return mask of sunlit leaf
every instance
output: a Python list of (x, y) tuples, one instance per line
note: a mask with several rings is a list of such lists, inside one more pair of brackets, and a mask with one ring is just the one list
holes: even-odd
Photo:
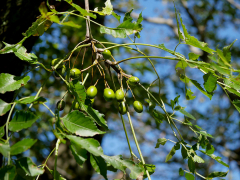
[(212, 92), (216, 89), (217, 85), (217, 77), (213, 75), (213, 74), (209, 72), (210, 73), (208, 73), (203, 76), (204, 82), (204, 88), (205, 88), (207, 92), (211, 93)]
[(12, 131), (16, 132), (21, 130), (24, 129), (31, 127), (34, 122), (38, 119), (38, 116), (33, 112), (29, 111), (25, 111), (21, 110), (22, 111), (17, 110), (13, 118), (9, 124), (9, 129)]
[(185, 176), (186, 179), (189, 180), (195, 180), (195, 179), (194, 175), (190, 174), (191, 173), (186, 173)]
[(200, 163), (204, 163), (205, 162), (200, 156), (194, 155), (193, 159), (194, 161), (195, 162)]
[(90, 160), (91, 164), (96, 172), (99, 174), (101, 174), (106, 180), (108, 179), (107, 176), (107, 165), (103, 158), (100, 156), (95, 156), (91, 154), (90, 156)]
[(13, 101), (20, 104), (26, 104), (37, 103), (41, 103), (41, 104), (46, 102), (47, 100), (46, 99), (42, 97), (37, 97), (35, 100), (35, 96), (30, 96), (23, 99)]
[(0, 116), (2, 116), (3, 115), (11, 109), (11, 104), (7, 103), (0, 99)]
[(221, 177), (226, 177), (227, 173), (228, 175), (228, 170), (227, 172), (213, 172), (206, 177), (210, 178)]
[(3, 54), (15, 52), (22, 46), (18, 44), (13, 44), (13, 45), (3, 42), (4, 45), (5, 43), (5, 47), (4, 48), (0, 50), (0, 54)]
[(4, 94), (5, 92), (9, 91), (13, 91), (18, 89), (26, 84), (30, 79), (30, 77), (29, 76), (21, 77), (16, 76), (9, 74), (5, 73), (1, 73), (0, 76), (0, 93)]
[(187, 89), (186, 94), (186, 99), (188, 100), (192, 100), (196, 98), (196, 96), (193, 96), (193, 91), (192, 93), (191, 89)]
[(190, 60), (197, 60), (198, 59), (200, 55), (190, 52), (188, 55)]
[(73, 111), (71, 112), (62, 118), (62, 120), (66, 128), (71, 132), (76, 134), (77, 135), (86, 137), (87, 136), (93, 136), (97, 134), (101, 134), (106, 133), (101, 131), (100, 131), (95, 124), (92, 119), (81, 112), (79, 111)]
[(229, 168), (229, 165), (227, 164), (222, 161), (221, 162), (221, 157), (216, 156), (213, 154), (209, 154), (206, 152), (202, 150), (200, 150), (201, 152), (207, 155), (221, 164)]
[(14, 52), (15, 55), (22, 60), (26, 61), (32, 64), (34, 64), (38, 63), (37, 59), (38, 59), (36, 55), (32, 53), (27, 53), (27, 49), (25, 47), (21, 46), (16, 52)]
[(157, 143), (155, 147), (155, 148), (159, 148), (160, 145), (166, 145), (164, 144), (168, 141), (167, 140), (166, 138), (159, 138), (157, 141)]
[(7, 157), (8, 155), (9, 152), (10, 154), (10, 148), (9, 143), (6, 143), (2, 141), (0, 141), (0, 152), (3, 156)]

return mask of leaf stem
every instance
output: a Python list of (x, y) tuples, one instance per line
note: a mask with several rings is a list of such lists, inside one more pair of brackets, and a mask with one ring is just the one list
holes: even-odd
[(61, 141), (59, 138), (56, 143), (55, 157), (54, 171), (54, 180), (57, 180), (57, 163), (58, 153), (59, 145)]
[(51, 114), (55, 117), (55, 115), (49, 107), (44, 103), (41, 105), (43, 105), (49, 110)]

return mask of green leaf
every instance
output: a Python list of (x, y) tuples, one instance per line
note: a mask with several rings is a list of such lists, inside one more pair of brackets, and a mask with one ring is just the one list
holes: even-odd
[(11, 104), (7, 103), (0, 99), (0, 116), (2, 116), (3, 115), (11, 109)]
[(184, 175), (184, 172), (182, 168), (179, 168), (179, 175), (182, 176)]
[(3, 156), (7, 157), (8, 155), (8, 151), (10, 154), (10, 148), (9, 143), (6, 143), (2, 141), (0, 141), (0, 152)]
[(73, 7), (77, 9), (83, 16), (89, 16), (95, 19), (96, 19), (96, 15), (93, 14), (88, 12), (87, 11), (76, 4), (73, 3), (72, 0), (64, 0), (67, 2)]
[(161, 113), (154, 109), (152, 113), (151, 113), (154, 118), (158, 123), (162, 123), (162, 122), (165, 118)]
[(42, 2), (39, 7), (39, 13), (40, 11), (41, 15), (46, 16), (48, 12), (47, 8), (45, 4), (45, 2)]
[(197, 60), (198, 59), (200, 55), (198, 55), (194, 53), (190, 52), (188, 55), (190, 60)]
[(27, 150), (36, 143), (37, 140), (35, 139), (36, 140), (30, 139), (24, 139), (18, 142), (12, 146), (11, 145), (10, 151), (10, 155), (16, 155), (21, 153)]
[(225, 84), (238, 91), (240, 90), (240, 86), (239, 82), (238, 82), (233, 78), (229, 79), (224, 79), (224, 84)]
[(106, 180), (108, 179), (107, 176), (107, 165), (103, 158), (100, 156), (95, 156), (91, 154), (90, 156), (90, 160), (91, 164), (96, 172), (99, 174), (101, 174)]
[(24, 158), (21, 158), (15, 161), (16, 162), (17, 172), (19, 174), (24, 178), (25, 177), (31, 176), (34, 177), (38, 175), (43, 174), (44, 170), (43, 170), (39, 168), (32, 162), (31, 158), (27, 157), (22, 157)]
[(126, 38), (127, 36), (127, 35), (125, 31), (125, 29), (110, 28), (103, 26), (101, 26), (100, 29), (100, 33), (110, 34), (111, 35), (116, 38)]
[(92, 119), (81, 112), (76, 110), (71, 112), (62, 118), (63, 123), (67, 129), (71, 132), (76, 134), (77, 135), (87, 137), (87, 136), (91, 136), (91, 137), (97, 134), (104, 134), (105, 132), (100, 131), (95, 124)]
[(82, 26), (74, 23), (73, 21), (66, 21), (68, 22), (59, 23), (62, 25), (68, 26), (76, 28), (81, 28)]
[(231, 63), (231, 54), (230, 50), (233, 45), (237, 39), (235, 40), (229, 45), (223, 48), (223, 54), (226, 59), (228, 63)]
[[(148, 171), (149, 175), (151, 175), (155, 172), (156, 166), (152, 164), (144, 164), (144, 166)], [(143, 177), (146, 178), (147, 178), (147, 175), (145, 170), (144, 173)]]
[(190, 174), (191, 173), (186, 173), (185, 176), (186, 179), (189, 180), (195, 180), (195, 179), (194, 175)]
[(25, 85), (30, 79), (30, 77), (28, 76), (22, 77), (16, 76), (9, 74), (5, 73), (1, 73), (0, 76), (0, 93), (4, 94), (5, 92), (10, 91), (14, 91)]
[(175, 67), (176, 71), (178, 67), (179, 68), (180, 68), (184, 70), (188, 65), (186, 62), (182, 60), (183, 61), (178, 61), (178, 62)]
[(187, 148), (182, 145), (181, 152), (183, 159), (186, 159), (188, 156), (188, 151), (185, 149)]
[(176, 147), (175, 144), (169, 153), (166, 157), (165, 162), (168, 162), (172, 157), (175, 153), (176, 151)]
[(88, 155), (87, 156), (87, 151), (84, 149), (80, 147), (73, 144), (71, 144), (70, 147), (72, 153), (76, 161), (80, 166), (80, 167), (84, 167), (82, 166), (83, 164), (87, 159)]
[(121, 155), (117, 156), (110, 156), (102, 155), (101, 158), (102, 156), (105, 160), (107, 162), (113, 166), (113, 167), (122, 171), (125, 173), (125, 169), (127, 168), (131, 171), (130, 176), (130, 178), (135, 179), (140, 175), (143, 175), (143, 171), (144, 171), (143, 167), (141, 167), (133, 162), (134, 161), (127, 160), (123, 160)]
[(6, 165), (8, 166), (3, 166), (0, 170), (0, 179), (2, 180), (6, 180), (7, 178), (8, 175), (8, 180), (14, 180), (14, 179), (16, 175), (16, 167), (12, 165)]
[(193, 160), (195, 162), (200, 163), (204, 163), (205, 162), (200, 156), (194, 155)]
[(37, 58), (37, 56), (35, 54), (31, 53), (27, 53), (27, 49), (25, 47), (21, 46), (16, 52), (13, 53), (22, 60), (26, 61), (32, 64), (36, 64), (38, 63)]
[(196, 129), (196, 132), (205, 136), (207, 136), (213, 138), (213, 136), (205, 131), (197, 131)]
[(186, 116), (194, 120), (196, 120), (196, 118), (192, 115), (184, 110), (186, 108), (182, 107), (181, 108), (180, 110), (177, 110)]
[(230, 70), (225, 68), (218, 64), (212, 62), (211, 65), (213, 69), (219, 72), (219, 73), (227, 76), (230, 75)]
[(167, 140), (166, 138), (159, 138), (157, 141), (157, 143), (155, 147), (155, 148), (159, 148), (160, 145), (166, 145), (164, 144), (168, 141)]
[(80, 102), (83, 102), (84, 104), (86, 97), (86, 91), (84, 86), (80, 84), (80, 82), (76, 79), (69, 83), (70, 85), (71, 94), (72, 92), (73, 94), (76, 98), (79, 98)]
[(208, 145), (207, 143), (206, 152), (209, 154), (213, 154), (215, 150), (214, 146), (209, 143)]
[(105, 7), (102, 8), (102, 11), (98, 11), (98, 8), (95, 8), (94, 11), (95, 12), (101, 15), (111, 15), (113, 11), (113, 7), (110, 0), (107, 0), (105, 3)]
[(16, 132), (21, 130), (24, 129), (31, 127), (34, 122), (38, 119), (38, 116), (33, 112), (29, 111), (25, 111), (21, 110), (21, 111), (18, 110), (9, 124), (9, 129), (12, 131)]
[[(56, 171), (56, 180), (68, 180), (64, 178), (58, 173), (60, 172)], [(49, 168), (49, 172), (53, 175), (54, 175), (54, 170), (50, 170)]]
[(30, 96), (28, 97), (27, 97), (23, 99), (15, 100), (14, 102), (21, 104), (28, 104), (35, 103), (33, 104), (37, 103), (40, 103), (41, 104), (46, 102), (47, 100), (46, 99), (42, 97), (37, 97), (35, 100), (35, 96)]
[(98, 125), (102, 127), (106, 130), (108, 130), (108, 126), (106, 120), (102, 117), (105, 115), (98, 112), (98, 111), (94, 109), (90, 106), (89, 106), (82, 104), (81, 106), (83, 110), (85, 110), (91, 119), (95, 121)]
[(213, 154), (209, 154), (206, 152), (202, 150), (200, 150), (200, 151), (210, 157), (218, 162), (226, 167), (230, 168), (229, 167), (229, 165), (220, 160), (221, 158), (221, 157), (216, 156)]
[[(175, 6), (175, 4), (174, 2), (175, 15), (177, 23), (178, 33), (179, 37), (179, 41), (180, 43), (180, 39), (184, 39), (184, 38), (180, 30), (179, 22), (178, 17), (179, 12), (178, 14)], [(179, 16), (180, 16), (180, 15), (179, 14)]]
[(227, 173), (228, 175), (228, 170), (227, 172), (213, 172), (206, 177), (210, 178), (221, 177), (226, 177)]
[(217, 53), (219, 57), (220, 57), (224, 64), (225, 65), (231, 67), (231, 66), (227, 60), (223, 53), (220, 49), (217, 49)]
[(173, 55), (177, 55), (181, 57), (183, 56), (183, 55), (172, 50), (166, 48), (164, 44), (161, 44), (157, 46), (159, 47), (159, 48), (167, 52), (168, 52)]
[(118, 21), (119, 22), (120, 22), (121, 16), (117, 14), (113, 11), (112, 14)]
[(3, 54), (15, 52), (22, 46), (18, 44), (13, 44), (13, 45), (3, 42), (5, 45), (5, 47), (4, 48), (0, 50), (0, 54)]
[(71, 142), (72, 145), (73, 143), (76, 148), (79, 148), (77, 147), (85, 149), (90, 153), (96, 156), (98, 156), (103, 155), (103, 151), (98, 141), (92, 138), (82, 139), (84, 138), (74, 136), (72, 135), (68, 135), (66, 136)]
[(4, 136), (5, 132), (4, 126), (1, 126), (0, 129), (0, 138), (2, 138)]
[(196, 98), (196, 96), (191, 95), (194, 94), (191, 90), (192, 89), (187, 89), (186, 94), (186, 99), (188, 100), (192, 100)]
[(186, 76), (185, 77), (186, 79), (192, 82), (193, 86), (194, 84), (195, 86), (196, 87), (205, 95), (211, 100), (211, 99), (213, 95), (213, 93), (206, 92), (196, 80), (193, 80), (189, 78)]
[(32, 26), (28, 28), (28, 30), (24, 33), (22, 34), (26, 37), (30, 37), (31, 35), (36, 36), (41, 36), (52, 24), (53, 23), (49, 20), (44, 19), (46, 18), (41, 17), (40, 18), (36, 20), (36, 21), (32, 23)]
[(233, 104), (240, 114), (240, 100), (235, 100), (234, 99)]
[(201, 49), (202, 50), (211, 54), (213, 54), (214, 51), (215, 53), (215, 51), (209, 48), (207, 43), (202, 42), (198, 40), (198, 39), (193, 36), (191, 36), (189, 35), (185, 26), (182, 21), (182, 19), (180, 15), (179, 16), (180, 20), (183, 30), (185, 38), (183, 39), (186, 43), (187, 44)]
[(212, 92), (216, 89), (217, 85), (217, 77), (216, 77), (210, 72), (206, 73), (208, 74), (203, 75), (204, 83), (204, 88), (205, 88), (207, 92), (211, 93)]

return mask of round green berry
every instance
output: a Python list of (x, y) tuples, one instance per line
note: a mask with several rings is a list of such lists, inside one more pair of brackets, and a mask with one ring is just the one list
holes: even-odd
[(125, 95), (122, 89), (118, 89), (120, 90), (117, 90), (115, 94), (116, 96), (117, 101), (123, 101), (124, 99), (124, 95)]
[(140, 101), (134, 101), (133, 106), (136, 112), (141, 113), (143, 111), (143, 107)]
[(75, 68), (74, 68), (70, 70), (70, 78), (75, 79), (76, 79), (80, 78), (81, 74), (81, 71), (79, 69)]
[(102, 53), (104, 57), (104, 59), (111, 59), (111, 52), (110, 51), (106, 49), (106, 51), (105, 49)]
[(122, 102), (119, 103), (119, 113), (123, 115), (127, 113), (127, 108), (125, 104), (126, 103), (122, 101)]
[(87, 89), (86, 93), (88, 98), (89, 97), (91, 99), (95, 97), (97, 94), (97, 88), (95, 86), (91, 86)]
[(136, 86), (139, 81), (139, 78), (134, 76), (133, 76), (129, 78), (127, 82), (128, 84), (132, 86)]
[(107, 89), (104, 89), (104, 94), (103, 95), (105, 100), (108, 101), (109, 101), (115, 98), (115, 94), (113, 90), (109, 88), (105, 88)]
[(58, 111), (62, 111), (64, 108), (66, 103), (64, 102), (66, 101), (60, 100), (62, 101), (58, 101), (56, 106), (58, 107), (56, 108), (60, 110)]
[[(54, 59), (51, 61), (51, 66), (53, 66), (53, 67), (57, 65), (62, 59), (58, 58)], [(58, 69), (62, 68), (63, 64), (63, 62), (61, 62), (56, 69)]]

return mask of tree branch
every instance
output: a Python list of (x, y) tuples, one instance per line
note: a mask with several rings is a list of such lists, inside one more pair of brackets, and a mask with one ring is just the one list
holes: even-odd
[(240, 4), (238, 4), (233, 0), (226, 0), (236, 8), (240, 10)]

